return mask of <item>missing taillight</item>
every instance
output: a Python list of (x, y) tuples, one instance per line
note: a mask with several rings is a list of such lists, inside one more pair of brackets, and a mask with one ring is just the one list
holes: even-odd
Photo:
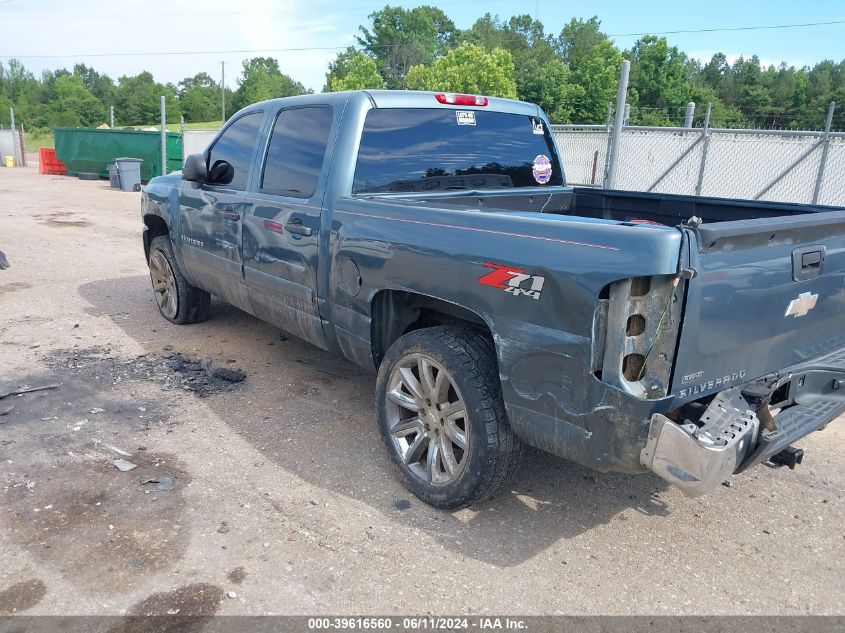
[(620, 280), (604, 288), (598, 298), (593, 326), (592, 372), (601, 380), (640, 398), (652, 399), (665, 397), (669, 388), (685, 282), (677, 275), (660, 275), (651, 277), (645, 276)]

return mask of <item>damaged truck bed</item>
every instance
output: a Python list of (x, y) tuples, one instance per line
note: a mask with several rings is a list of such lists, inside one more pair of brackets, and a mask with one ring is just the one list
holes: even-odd
[(179, 324), (204, 320), (211, 294), (318, 346), (336, 352), (378, 374), (376, 393), (379, 428), (389, 455), (408, 487), (423, 500), (441, 507), (458, 507), (486, 498), (508, 483), (524, 442), (601, 471), (654, 472), (691, 495), (705, 494), (735, 473), (770, 458), (793, 466), (802, 456), (789, 445), (845, 412), (845, 209), (567, 187), (547, 117), (532, 104), (470, 95), (360, 91), (287, 98), (255, 104), (234, 115), (203, 155), (189, 156), (182, 172), (153, 179), (143, 193), (144, 244), (156, 299), (164, 317)]

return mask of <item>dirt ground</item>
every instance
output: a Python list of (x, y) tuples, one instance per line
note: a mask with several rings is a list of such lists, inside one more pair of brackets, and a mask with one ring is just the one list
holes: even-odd
[[(807, 450), (803, 468), (793, 471), (759, 466), (707, 497), (691, 500), (653, 476), (602, 475), (537, 452), (530, 452), (509, 491), (477, 507), (452, 513), (431, 509), (410, 496), (392, 475), (374, 425), (373, 377), (232, 307), (215, 302), (209, 322), (175, 327), (159, 316), (153, 301), (140, 239), (139, 194), (109, 190), (107, 183), (38, 175), (35, 169), (0, 169), (0, 245), (12, 267), (0, 273), (0, 394), (22, 386), (60, 385), (53, 389), (0, 400), (0, 437), (0, 614), (144, 614), (179, 610), (183, 614), (502, 614), (845, 614), (845, 425), (839, 420), (799, 444)], [(209, 367), (241, 368), (248, 376), (243, 383), (209, 380)], [(120, 458), (138, 466), (124, 473), (113, 465)]]

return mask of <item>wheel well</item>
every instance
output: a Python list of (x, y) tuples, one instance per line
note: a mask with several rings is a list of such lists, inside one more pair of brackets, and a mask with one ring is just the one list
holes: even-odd
[(460, 325), (470, 327), (480, 331), (493, 340), (492, 333), (483, 318), (478, 314), (464, 307), (439, 299), (425, 295), (404, 291), (386, 290), (378, 293), (373, 299), (372, 308), (371, 337), (374, 363), (378, 367), (391, 345), (404, 334), (411, 331), (429, 327), (445, 325)]
[(169, 230), (165, 221), (160, 216), (152, 214), (146, 214), (143, 218), (144, 224), (146, 228), (144, 232), (144, 242), (145, 256), (149, 259), (149, 251), (152, 240), (156, 237), (169, 234)]

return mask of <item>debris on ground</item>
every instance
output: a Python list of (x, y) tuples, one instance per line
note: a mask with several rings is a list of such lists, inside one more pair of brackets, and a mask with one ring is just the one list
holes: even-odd
[(182, 389), (196, 393), (200, 398), (226, 389), (233, 384), (243, 382), (247, 374), (238, 368), (213, 368), (211, 359), (198, 360), (187, 357), (178, 352), (174, 352), (167, 359), (167, 365), (170, 370), (183, 376)]
[(11, 412), (15, 407), (14, 405), (9, 405), (9, 406), (2, 408), (0, 408), (0, 416), (4, 416)]
[(244, 381), (246, 377), (246, 373), (239, 369), (219, 368), (215, 368), (211, 370), (213, 376), (229, 382), (235, 383)]
[(95, 408), (90, 409), (89, 413), (92, 414), (96, 414), (105, 412), (105, 409), (97, 407), (93, 407)]
[(127, 460), (123, 459), (117, 459), (112, 461), (112, 464), (122, 472), (127, 472), (132, 470), (137, 467), (137, 464)]
[(168, 491), (174, 489), (174, 481), (173, 476), (167, 475), (162, 477), (154, 477), (141, 480), (141, 485), (156, 484), (153, 488), (154, 491)]
[[(45, 362), (49, 365), (77, 375), (94, 375), (97, 380), (105, 379), (115, 385), (127, 380), (140, 379), (160, 382), (162, 390), (182, 389), (203, 397), (216, 393), (231, 390), (246, 379), (246, 373), (237, 367), (214, 367), (212, 358), (199, 359), (188, 357), (179, 352), (166, 350), (159, 356), (145, 353), (131, 358), (117, 358), (108, 346), (94, 346), (86, 349), (58, 350), (44, 356)], [(138, 408), (143, 413), (145, 409)]]
[(58, 389), (61, 385), (59, 384), (51, 384), (47, 385), (32, 387), (24, 387), (5, 393), (0, 393), (0, 400), (8, 397), (21, 395), (48, 390)]

